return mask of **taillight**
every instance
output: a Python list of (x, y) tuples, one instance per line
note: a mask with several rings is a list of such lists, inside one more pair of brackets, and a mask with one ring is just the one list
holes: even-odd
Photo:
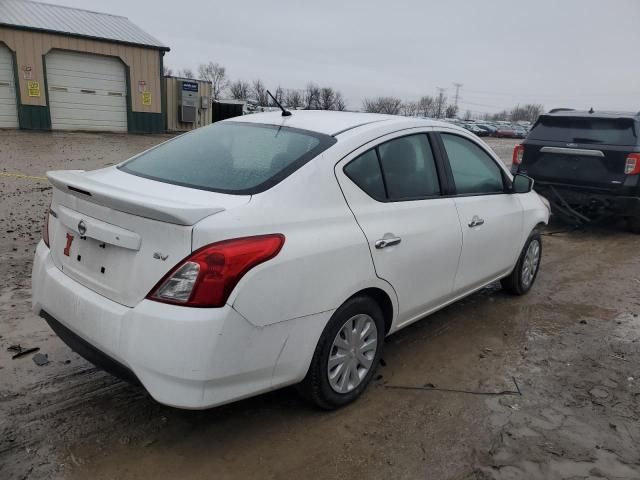
[(208, 245), (198, 250), (177, 265), (156, 285), (147, 298), (156, 301), (192, 307), (222, 307), (239, 281), (250, 269), (276, 256), (283, 246), (285, 238), (282, 234), (269, 234), (222, 241)]
[(633, 153), (628, 155), (625, 165), (625, 174), (632, 175), (636, 175), (640, 174), (640, 153)]
[(44, 218), (42, 234), (42, 237), (45, 244), (48, 248), (50, 246), (49, 235), (49, 227), (50, 213), (50, 209), (47, 209)]
[(524, 146), (521, 144), (519, 144), (514, 147), (512, 161), (513, 165), (520, 165), (522, 161), (524, 152)]

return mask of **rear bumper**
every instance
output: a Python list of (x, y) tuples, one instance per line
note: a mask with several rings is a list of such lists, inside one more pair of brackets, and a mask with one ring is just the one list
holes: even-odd
[[(575, 208), (580, 207), (584, 209), (589, 209), (595, 212), (600, 211), (611, 215), (627, 217), (633, 217), (640, 216), (640, 197), (633, 196), (609, 194), (604, 192), (585, 189), (579, 187), (561, 186), (552, 186), (560, 196), (570, 205)], [(541, 182), (536, 182), (534, 188), (539, 194), (544, 196), (553, 202), (558, 201), (558, 198), (548, 185)]]
[(261, 327), (253, 325), (230, 306), (212, 309), (187, 308), (144, 300), (132, 308), (118, 304), (92, 291), (62, 273), (52, 262), (49, 249), (40, 241), (35, 254), (32, 276), (32, 310), (43, 316), (63, 341), (79, 354), (98, 366), (128, 380), (139, 381), (154, 398), (161, 403), (180, 408), (207, 408), (250, 396), (302, 380), (307, 370), (320, 334), (332, 312), (325, 312)]
[(104, 353), (66, 327), (45, 311), (41, 310), (39, 314), (48, 324), (58, 337), (74, 351), (96, 366), (109, 373), (128, 382), (135, 384), (140, 384), (139, 380), (131, 370), (119, 362)]

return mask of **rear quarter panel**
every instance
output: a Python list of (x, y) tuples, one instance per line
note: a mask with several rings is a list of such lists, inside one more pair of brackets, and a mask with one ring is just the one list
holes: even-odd
[(268, 325), (335, 309), (353, 294), (364, 288), (377, 287), (386, 291), (395, 304), (395, 294), (389, 285), (376, 277), (366, 240), (347, 205), (333, 173), (333, 161), (324, 157), (329, 151), (310, 162), (273, 188), (254, 196), (248, 204), (207, 218), (195, 226), (193, 236), (194, 249), (224, 239), (271, 233), (283, 233), (286, 239), (281, 251), (275, 258), (256, 267), (246, 274), (235, 288), (228, 301), (241, 314), (254, 325)]

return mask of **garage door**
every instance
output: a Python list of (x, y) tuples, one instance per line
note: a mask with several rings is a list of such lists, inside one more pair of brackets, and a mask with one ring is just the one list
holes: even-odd
[(0, 44), (0, 128), (18, 128), (18, 120), (16, 102), (15, 80), (13, 68), (13, 60), (10, 51), (5, 47)]
[(54, 51), (46, 55), (46, 69), (52, 129), (71, 130), (127, 131), (126, 84), (125, 69), (121, 61), (115, 58), (88, 54)]

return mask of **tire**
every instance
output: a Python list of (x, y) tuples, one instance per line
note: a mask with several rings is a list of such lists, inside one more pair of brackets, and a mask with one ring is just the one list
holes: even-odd
[[(526, 241), (514, 270), (506, 277), (501, 280), (502, 288), (513, 295), (524, 295), (529, 291), (535, 282), (539, 270), (542, 253), (542, 243), (540, 233), (535, 229)], [(528, 254), (535, 255), (536, 245), (537, 243), (537, 260), (534, 266), (534, 270), (532, 274), (530, 272), (531, 263), (534, 257), (528, 257)]]
[[(384, 317), (380, 306), (369, 297), (353, 297), (336, 310), (324, 330), (316, 347), (307, 375), (298, 388), (303, 397), (312, 402), (321, 409), (330, 410), (344, 406), (356, 400), (366, 388), (374, 374), (380, 359), (384, 343), (385, 330)], [(359, 328), (363, 331), (365, 344), (371, 344), (372, 334), (375, 334), (375, 345), (372, 350), (370, 345), (366, 346), (360, 351), (360, 355), (343, 346), (362, 344), (359, 342), (349, 343), (345, 336), (349, 330), (355, 334)], [(371, 361), (367, 371), (364, 362), (364, 360)], [(336, 342), (341, 343), (343, 348), (337, 347)], [(331, 369), (329, 363), (330, 357), (333, 364)], [(339, 390), (342, 382), (342, 391)], [(355, 369), (350, 367), (355, 364)]]
[(627, 220), (627, 229), (631, 232), (636, 234), (640, 234), (640, 217), (629, 217)]

